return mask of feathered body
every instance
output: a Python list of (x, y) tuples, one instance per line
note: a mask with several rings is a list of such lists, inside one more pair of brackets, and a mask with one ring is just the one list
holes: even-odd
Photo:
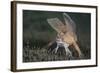
[(82, 54), (80, 49), (77, 43), (76, 44), (77, 40), (76, 29), (76, 24), (75, 23), (68, 14), (64, 13), (62, 14), (65, 22), (64, 23), (59, 20), (58, 18), (53, 18), (47, 19), (48, 22), (53, 29), (58, 33), (57, 36), (56, 40), (57, 44), (57, 47), (55, 49), (55, 54), (57, 51), (59, 46), (64, 46), (66, 53), (67, 55), (67, 53), (71, 54), (71, 52), (68, 47), (71, 45), (73, 45), (78, 53), (79, 58), (81, 55)]

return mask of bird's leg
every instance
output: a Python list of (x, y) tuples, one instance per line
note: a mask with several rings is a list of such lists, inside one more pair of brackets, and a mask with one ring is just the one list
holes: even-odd
[(82, 55), (81, 51), (77, 43), (75, 42), (74, 41), (73, 45), (78, 53), (78, 54), (79, 59)]
[(70, 50), (69, 49), (67, 44), (64, 44), (65, 49), (67, 57), (69, 55), (71, 58), (72, 56), (72, 54)]
[(57, 47), (55, 48), (55, 52), (56, 54), (59, 47), (58, 43), (57, 42)]

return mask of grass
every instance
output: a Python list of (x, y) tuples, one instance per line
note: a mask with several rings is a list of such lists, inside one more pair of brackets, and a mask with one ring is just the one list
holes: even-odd
[(87, 50), (81, 49), (82, 53), (83, 53), (84, 57), (80, 58), (77, 57), (77, 54), (76, 54), (74, 49), (73, 48), (69, 49), (72, 51), (73, 55), (73, 57), (66, 56), (65, 50), (63, 48), (59, 48), (57, 52), (58, 53), (54, 53), (54, 49), (42, 48), (41, 48), (37, 46), (35, 47), (36, 46), (32, 46), (26, 45), (28, 46), (24, 46), (23, 51), (23, 62), (35, 62), (48, 61), (56, 61), (69, 60), (74, 60), (85, 59), (89, 59), (90, 57), (89, 53), (90, 55), (90, 53), (87, 47)]

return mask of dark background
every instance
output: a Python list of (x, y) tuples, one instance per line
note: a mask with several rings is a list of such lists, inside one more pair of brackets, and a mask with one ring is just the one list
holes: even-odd
[[(68, 60), (64, 54), (60, 54), (60, 57), (59, 54), (56, 54), (52, 53), (54, 54), (48, 53), (48, 52), (47, 48), (42, 48), (45, 46), (50, 42), (54, 40), (57, 34), (55, 30), (48, 24), (47, 19), (49, 18), (53, 18), (57, 17), (58, 18), (63, 22), (64, 22), (62, 14), (64, 12), (59, 12), (43, 11), (39, 11), (27, 10), (23, 10), (23, 62), (32, 62), (45, 61), (49, 61), (64, 60)], [(90, 53), (91, 49), (90, 45), (91, 47), (91, 38), (90, 37), (91, 33), (91, 23), (89, 22), (91, 22), (90, 18), (91, 20), (91, 15), (88, 13), (78, 13), (66, 12), (72, 19), (76, 24), (76, 32), (77, 34), (79, 47), (80, 47), (82, 52), (84, 56), (82, 59), (89, 59), (91, 58)], [(80, 58), (75, 58), (75, 60), (78, 59)], [(66, 53), (63, 51), (62, 51), (62, 52)]]

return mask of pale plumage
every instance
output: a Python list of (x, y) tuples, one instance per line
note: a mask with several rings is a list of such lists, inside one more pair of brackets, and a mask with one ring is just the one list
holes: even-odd
[[(59, 46), (62, 42), (62, 44), (64, 45), (61, 45), (65, 47), (66, 54), (69, 53), (71, 54), (71, 52), (68, 47), (68, 46), (73, 45), (78, 53), (79, 57), (82, 55), (80, 54), (82, 54), (78, 45), (76, 42), (77, 41), (76, 28), (76, 24), (75, 23), (67, 13), (64, 13), (62, 14), (65, 22), (64, 23), (57, 18), (58, 17), (47, 19), (47, 21), (52, 28), (58, 33), (59, 37), (60, 38), (55, 39), (57, 40), (55, 41), (59, 43), (57, 43), (58, 45), (55, 49), (55, 52), (57, 52)], [(57, 41), (58, 39), (59, 41)], [(60, 42), (61, 42), (60, 44), (59, 42)]]

